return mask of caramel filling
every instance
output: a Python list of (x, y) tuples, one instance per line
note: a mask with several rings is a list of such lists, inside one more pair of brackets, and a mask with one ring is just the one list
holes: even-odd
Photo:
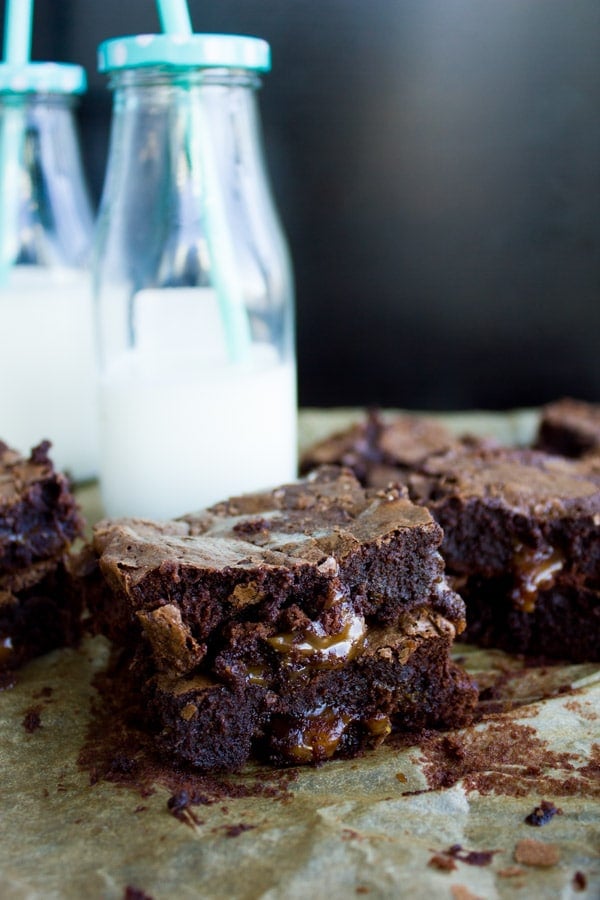
[(286, 727), (283, 736), (287, 753), (291, 759), (300, 763), (316, 762), (331, 758), (337, 749), (344, 732), (351, 719), (350, 715), (339, 712), (331, 707), (323, 706), (301, 720), (295, 720)]
[(516, 607), (527, 613), (533, 612), (539, 591), (551, 587), (556, 574), (561, 570), (564, 564), (564, 557), (558, 550), (549, 546), (535, 550), (518, 545), (514, 559), (513, 568), (515, 579), (515, 585), (511, 593), (511, 597)]
[(368, 719), (364, 720), (364, 725), (369, 732), (381, 742), (391, 733), (392, 727), (390, 717), (382, 713), (379, 713)]
[(311, 622), (310, 626), (301, 631), (276, 634), (267, 639), (267, 643), (280, 654), (285, 657), (288, 664), (299, 662), (303, 666), (331, 668), (341, 667), (355, 657), (362, 647), (366, 631), (366, 625), (364, 617), (353, 612), (348, 606), (342, 609), (340, 630), (332, 634), (326, 633), (320, 621)]

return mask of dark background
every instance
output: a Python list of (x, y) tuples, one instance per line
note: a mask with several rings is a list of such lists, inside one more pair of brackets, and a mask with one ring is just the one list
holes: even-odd
[[(303, 405), (387, 404), (412, 408), (499, 408), (535, 404), (566, 394), (600, 401), (600, 2), (587, 0), (189, 0), (195, 30), (255, 34), (271, 41), (274, 71), (265, 78), (261, 106), (270, 173), (295, 262), (300, 400)], [(95, 46), (106, 37), (160, 30), (152, 0), (36, 0), (34, 57), (79, 62), (88, 69), (90, 89), (79, 110), (85, 161), (94, 198), (100, 193), (108, 138), (110, 97), (95, 67)]]

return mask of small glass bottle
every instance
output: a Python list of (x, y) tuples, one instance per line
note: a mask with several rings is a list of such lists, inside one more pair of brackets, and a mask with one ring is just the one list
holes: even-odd
[(268, 487), (296, 477), (296, 406), (292, 276), (287, 250), (268, 184), (262, 152), (255, 95), (260, 73), (269, 69), (269, 47), (263, 40), (233, 36), (195, 35), (185, 38), (167, 35), (143, 36), (106, 41), (100, 48), (100, 69), (111, 73), (114, 107), (108, 165), (98, 222), (94, 268), (100, 355), (101, 493), (107, 514), (169, 517), (197, 509), (234, 494)]
[(31, 63), (20, 65), (0, 64), (0, 384), (0, 439), (25, 453), (44, 438), (53, 441), (53, 462), (79, 481), (96, 475), (98, 454), (95, 359), (90, 264), (93, 225), (92, 211), (83, 175), (74, 117), (75, 98), (86, 88), (85, 72), (80, 66), (48, 63)]

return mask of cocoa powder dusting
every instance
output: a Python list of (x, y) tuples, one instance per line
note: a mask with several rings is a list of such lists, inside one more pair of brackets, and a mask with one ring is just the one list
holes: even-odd
[(542, 791), (559, 796), (572, 796), (583, 793), (591, 797), (600, 797), (600, 745), (594, 745), (589, 761), (583, 766), (576, 766), (577, 757), (570, 753), (553, 751), (537, 734), (533, 727), (504, 718), (497, 721), (489, 721), (483, 726), (466, 728), (459, 732), (443, 735), (430, 732), (419, 742), (422, 753), (420, 759), (430, 789), (448, 788), (461, 780), (467, 792), (474, 791), (487, 795), (492, 794), (519, 797)]

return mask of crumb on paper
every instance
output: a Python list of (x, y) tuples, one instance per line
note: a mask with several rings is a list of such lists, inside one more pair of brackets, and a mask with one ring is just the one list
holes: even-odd
[(539, 827), (547, 824), (553, 819), (555, 815), (562, 815), (562, 809), (557, 807), (552, 801), (542, 800), (540, 804), (528, 815), (524, 819), (525, 823), (530, 825)]
[(434, 854), (428, 862), (428, 866), (435, 868), (441, 871), (451, 871), (457, 869), (457, 865), (453, 858), (445, 854)]
[(454, 844), (445, 853), (452, 858), (473, 866), (486, 866), (491, 864), (494, 854), (500, 852), (499, 850), (485, 851), (467, 851), (459, 844)]
[(247, 831), (255, 829), (257, 827), (254, 825), (250, 825), (243, 823), (238, 823), (240, 824), (222, 826), (221, 833), (223, 833), (225, 837), (232, 838), (237, 837)]
[(465, 886), (459, 884), (457, 885), (452, 885), (451, 888), (452, 897), (456, 900), (482, 900), (484, 899), (473, 893)]
[(41, 707), (35, 706), (26, 710), (22, 723), (23, 727), (28, 734), (32, 734), (42, 726), (41, 713)]
[(560, 860), (560, 851), (557, 845), (545, 843), (534, 839), (523, 839), (517, 843), (514, 854), (515, 860), (519, 863), (530, 866), (539, 867), (549, 867), (555, 865)]
[(580, 871), (575, 871), (573, 878), (573, 884), (574, 890), (579, 891), (577, 892), (586, 890), (587, 886), (587, 878), (584, 873)]
[(133, 886), (128, 885), (125, 889), (123, 897), (123, 900), (153, 900), (153, 898), (142, 890)]
[(524, 870), (519, 866), (509, 866), (502, 869), (498, 870), (498, 876), (504, 878), (508, 878), (517, 877), (524, 874)]

